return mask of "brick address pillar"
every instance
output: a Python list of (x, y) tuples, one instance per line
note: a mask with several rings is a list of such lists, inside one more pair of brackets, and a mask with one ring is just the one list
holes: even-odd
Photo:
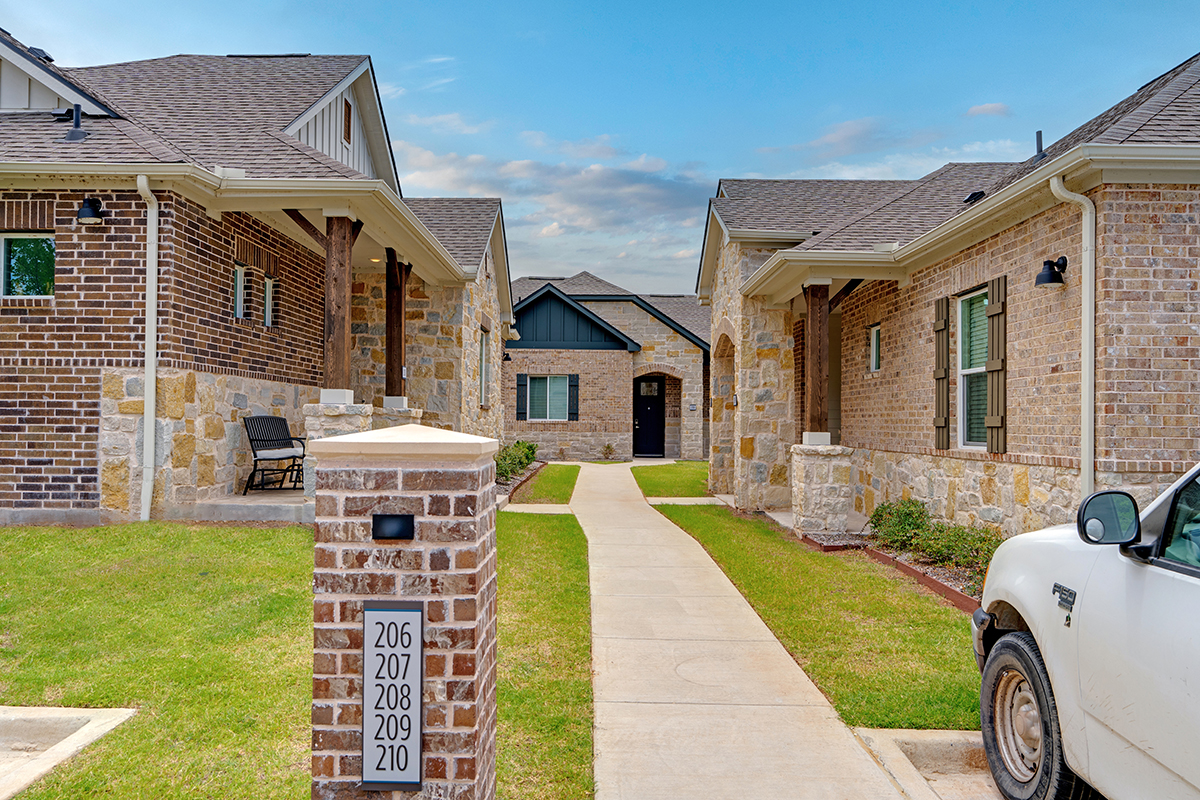
[[(393, 793), (362, 790), (362, 612), (364, 600), (419, 600), (425, 605), (423, 760), (424, 789), (421, 793), (395, 792), (396, 798), (425, 797), (453, 800), (492, 800), (495, 796), (496, 677), (496, 500), (494, 454), (499, 446), (495, 440), (411, 424), (321, 439), (308, 445), (319, 457), (316, 480), (312, 794), (314, 800), (343, 800), (391, 797)], [(410, 541), (373, 541), (371, 522), (374, 514), (414, 514), (414, 538)]]

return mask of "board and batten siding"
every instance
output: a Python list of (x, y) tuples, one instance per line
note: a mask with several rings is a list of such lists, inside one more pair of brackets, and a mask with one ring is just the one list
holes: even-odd
[[(378, 178), (367, 142), (353, 86), (349, 87), (334, 97), (294, 134), (298, 140), (371, 178)], [(349, 100), (352, 114), (351, 126), (352, 130), (350, 146), (345, 144), (343, 136), (344, 115), (343, 102)]]
[(37, 80), (31, 80), (29, 74), (7, 59), (0, 58), (0, 111), (23, 110), (47, 110), (70, 107), (70, 103)]

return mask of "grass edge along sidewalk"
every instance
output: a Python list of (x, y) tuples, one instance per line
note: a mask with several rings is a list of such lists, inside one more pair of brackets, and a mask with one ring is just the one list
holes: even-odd
[(571, 800), (593, 796), (593, 709), (590, 598), (586, 539), (574, 515), (553, 516), (500, 512), (497, 525), (499, 642), (497, 676), (498, 698), (497, 775), (498, 797), (502, 800)]
[(707, 484), (709, 466), (707, 461), (677, 461), (671, 464), (632, 466), (631, 471), (645, 497), (702, 497), (709, 496)]
[(516, 504), (569, 504), (580, 470), (580, 465), (547, 464), (542, 467), (513, 493), (510, 502)]
[(969, 617), (919, 590), (916, 585), (856, 552), (821, 553), (807, 549), (770, 523), (737, 516), (721, 506), (656, 506), (657, 510), (692, 536), (705, 548), (793, 657), (830, 700), (847, 725), (858, 727), (978, 730), (978, 670), (972, 656)]

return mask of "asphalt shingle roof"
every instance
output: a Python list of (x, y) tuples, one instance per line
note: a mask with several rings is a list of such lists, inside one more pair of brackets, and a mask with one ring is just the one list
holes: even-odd
[(464, 270), (473, 271), (479, 268), (487, 249), (501, 205), (500, 198), (406, 198), (402, 201), (442, 244)]
[(711, 200), (713, 208), (728, 228), (751, 230), (774, 230), (807, 233), (823, 232), (911, 185), (912, 181), (876, 180), (789, 180), (725, 179), (719, 183), (718, 197)]
[[(367, 56), (313, 56), (255, 57), (180, 55), (162, 58), (61, 71), (68, 78), (106, 100), (117, 112), (176, 149), (190, 162), (208, 169), (217, 166), (246, 169), (248, 177), (275, 178), (366, 178), (281, 131), (360, 65)], [(89, 140), (83, 141), (78, 160), (93, 160), (84, 155)], [(83, 126), (90, 129), (93, 119)]]
[(516, 279), (512, 282), (513, 298), (515, 304), (548, 283), (553, 285), (568, 296), (595, 295), (632, 295), (629, 291), (604, 280), (586, 271), (582, 271), (572, 277), (524, 277)]
[[(1144, 85), (1136, 92), (1074, 130), (1045, 149), (1046, 156), (1053, 158), (1080, 144), (1200, 144), (1200, 53), (1168, 72)], [(1040, 161), (1034, 156), (1017, 166), (994, 185), (988, 193), (993, 193), (1033, 171)]]
[(966, 210), (965, 198), (973, 192), (985, 189), (1014, 167), (1012, 163), (953, 163), (909, 184), (906, 188), (821, 235), (800, 244), (792, 249), (807, 251), (870, 251), (877, 244), (905, 244)]

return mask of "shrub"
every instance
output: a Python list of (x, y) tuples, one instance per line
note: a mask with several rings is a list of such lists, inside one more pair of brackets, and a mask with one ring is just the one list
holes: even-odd
[(934, 564), (952, 566), (964, 569), (969, 573), (968, 592), (977, 592), (981, 586), (990, 559), (1004, 537), (996, 530), (975, 525), (967, 526), (931, 521), (926, 507), (919, 501), (910, 498), (897, 503), (884, 503), (877, 507), (871, 515), (872, 537), (881, 544), (899, 550), (907, 550)]
[(915, 537), (921, 532), (927, 530), (931, 524), (929, 514), (924, 504), (912, 497), (896, 503), (882, 503), (871, 513), (870, 522), (875, 538), (881, 543), (896, 549), (911, 549)]
[(602, 456), (604, 460), (612, 460), (615, 455), (615, 447), (610, 443), (606, 443), (602, 449)]
[(497, 480), (507, 480), (518, 474), (534, 461), (539, 446), (535, 443), (518, 440), (500, 449), (494, 457), (496, 463), (497, 475)]

